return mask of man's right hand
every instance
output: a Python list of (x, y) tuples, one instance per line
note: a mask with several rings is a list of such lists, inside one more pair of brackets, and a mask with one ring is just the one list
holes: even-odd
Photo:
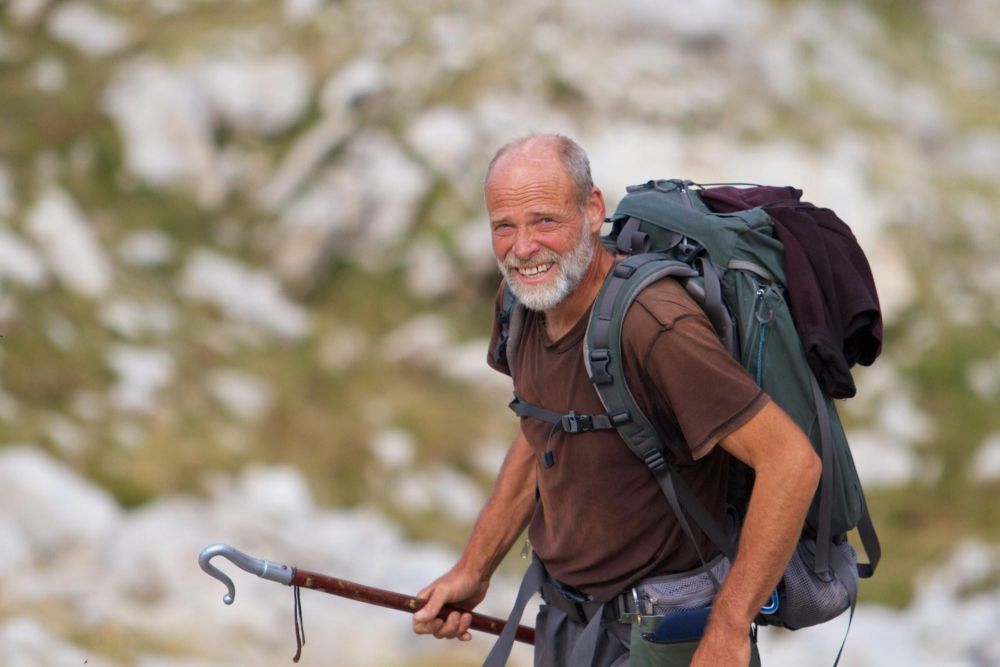
[(428, 600), (427, 604), (413, 615), (413, 631), (418, 634), (430, 634), (440, 639), (452, 639), (457, 638), (463, 642), (472, 639), (469, 630), (472, 618), (471, 613), (450, 612), (446, 619), (436, 618), (445, 603), (471, 610), (484, 599), (488, 586), (488, 581), (484, 581), (467, 570), (456, 567), (417, 593), (417, 597)]

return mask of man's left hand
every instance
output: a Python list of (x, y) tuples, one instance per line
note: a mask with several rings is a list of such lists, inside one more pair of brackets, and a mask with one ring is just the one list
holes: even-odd
[(713, 632), (710, 628), (703, 637), (690, 663), (690, 667), (746, 667), (750, 664), (751, 654), (751, 648), (750, 639), (747, 633)]

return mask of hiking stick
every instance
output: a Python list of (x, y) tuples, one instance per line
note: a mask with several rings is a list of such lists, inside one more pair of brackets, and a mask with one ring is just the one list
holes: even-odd
[[(282, 564), (254, 558), (226, 544), (214, 544), (203, 549), (198, 556), (199, 564), (206, 573), (222, 582), (229, 592), (222, 598), (225, 604), (232, 604), (235, 597), (235, 586), (229, 577), (210, 562), (213, 557), (221, 556), (231, 561), (241, 569), (262, 578), (290, 586), (312, 589), (366, 603), (407, 612), (416, 612), (426, 604), (426, 600), (376, 588)], [(437, 617), (445, 620), (452, 611), (472, 613), (471, 629), (497, 635), (503, 631), (506, 621), (455, 607), (450, 605), (444, 605)], [(534, 628), (518, 625), (515, 640), (534, 645)]]

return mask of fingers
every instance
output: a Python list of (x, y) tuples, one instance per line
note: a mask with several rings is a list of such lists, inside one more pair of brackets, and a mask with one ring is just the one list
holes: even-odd
[(427, 599), (427, 603), (413, 615), (415, 629), (417, 623), (428, 623), (436, 617), (447, 600), (447, 591), (442, 587), (435, 587), (433, 583), (432, 585), (420, 591), (417, 596), (418, 598)]
[(420, 610), (414, 614), (412, 623), (414, 632), (418, 634), (430, 634), (439, 639), (457, 639), (468, 642), (471, 638), (470, 628), (472, 619), (472, 614), (468, 612), (451, 611), (444, 619), (436, 617), (444, 603), (445, 595), (437, 591), (433, 591), (427, 604)]

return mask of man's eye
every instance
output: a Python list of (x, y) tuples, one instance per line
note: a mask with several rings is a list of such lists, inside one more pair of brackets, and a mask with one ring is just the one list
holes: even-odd
[(543, 218), (539, 221), (544, 225), (554, 224), (555, 221), (551, 218)]

